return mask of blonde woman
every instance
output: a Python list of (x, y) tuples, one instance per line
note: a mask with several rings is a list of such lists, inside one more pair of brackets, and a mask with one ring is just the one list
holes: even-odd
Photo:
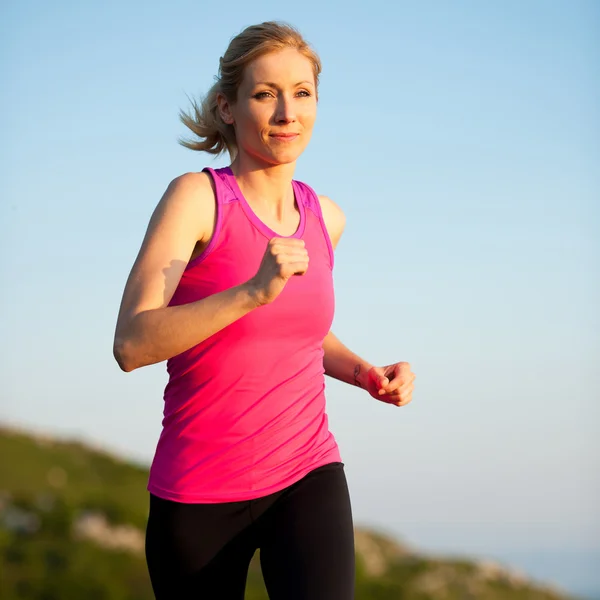
[(325, 411), (324, 374), (365, 389), (374, 398), (400, 407), (410, 402), (415, 377), (405, 361), (376, 368), (346, 348), (330, 330), (334, 312), (333, 279), (334, 249), (344, 229), (345, 215), (333, 201), (293, 178), (296, 162), (310, 140), (317, 112), (320, 59), (296, 30), (285, 24), (269, 22), (247, 28), (232, 40), (220, 63), (218, 80), (202, 103), (181, 118), (198, 139), (181, 142), (191, 149), (216, 154), (229, 151), (231, 166), (182, 175), (171, 182), (155, 211), (125, 288), (115, 334), (114, 355), (124, 372), (166, 360), (169, 380), (164, 393), (164, 420), (149, 478), (150, 508), (146, 537), (146, 558), (156, 599), (243, 599), (249, 563), (257, 548), (270, 600), (351, 600), (354, 587), (353, 522), (343, 463)]

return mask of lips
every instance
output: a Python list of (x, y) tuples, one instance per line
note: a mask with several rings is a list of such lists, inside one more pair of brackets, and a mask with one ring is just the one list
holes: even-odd
[(270, 134), (272, 138), (273, 137), (283, 139), (292, 139), (298, 137), (299, 133), (287, 133), (283, 134)]

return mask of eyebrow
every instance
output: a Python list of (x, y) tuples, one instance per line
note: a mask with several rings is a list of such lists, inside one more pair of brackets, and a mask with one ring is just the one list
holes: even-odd
[[(260, 82), (255, 82), (254, 86), (263, 85), (269, 86), (274, 88), (278, 88), (279, 87), (276, 83), (272, 82), (262, 81), (258, 81)], [(304, 84), (308, 84), (314, 86), (314, 82), (312, 82), (308, 80), (304, 80), (299, 82), (294, 85), (294, 87), (297, 87)]]

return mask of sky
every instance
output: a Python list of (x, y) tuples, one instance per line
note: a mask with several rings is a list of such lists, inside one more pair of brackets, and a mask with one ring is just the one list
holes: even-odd
[(470, 1), (281, 3), (264, 0), (209, 5), (183, 0), (86, 2), (11, 0), (0, 8), (0, 274), (5, 284), (0, 299), (1, 361), (0, 421), (53, 434), (80, 438), (149, 465), (160, 433), (165, 363), (124, 374), (112, 358), (112, 341), (121, 294), (153, 209), (171, 180), (182, 173), (226, 165), (229, 160), (187, 150), (176, 142), (187, 133), (177, 114), (210, 88), (229, 40), (249, 24), (282, 19), (299, 28), (323, 61), (317, 122), (312, 141), (298, 162), (295, 177), (337, 201), (347, 216), (346, 230), (336, 252), (334, 332), (349, 348), (375, 365), (407, 360), (417, 377), (411, 405), (392, 408), (345, 384), (327, 379), (328, 414), (345, 462), (356, 523), (383, 529), (413, 547), (432, 552), (491, 557), (574, 591), (600, 594), (600, 207), (600, 3), (591, 0), (474, 2)]

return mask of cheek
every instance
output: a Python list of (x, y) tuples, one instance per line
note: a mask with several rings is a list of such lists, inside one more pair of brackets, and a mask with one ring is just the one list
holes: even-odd
[(314, 124), (316, 120), (317, 113), (316, 112), (316, 107), (310, 107), (305, 110), (301, 113), (300, 117), (304, 126), (310, 129)]
[(248, 127), (257, 130), (262, 128), (269, 123), (269, 121), (271, 114), (267, 107), (256, 104), (246, 110), (244, 117)]
[(251, 144), (264, 137), (263, 132), (267, 127), (269, 123), (269, 116), (265, 114), (264, 110), (254, 108), (253, 110), (249, 110), (241, 115), (238, 124), (237, 135), (242, 137)]

